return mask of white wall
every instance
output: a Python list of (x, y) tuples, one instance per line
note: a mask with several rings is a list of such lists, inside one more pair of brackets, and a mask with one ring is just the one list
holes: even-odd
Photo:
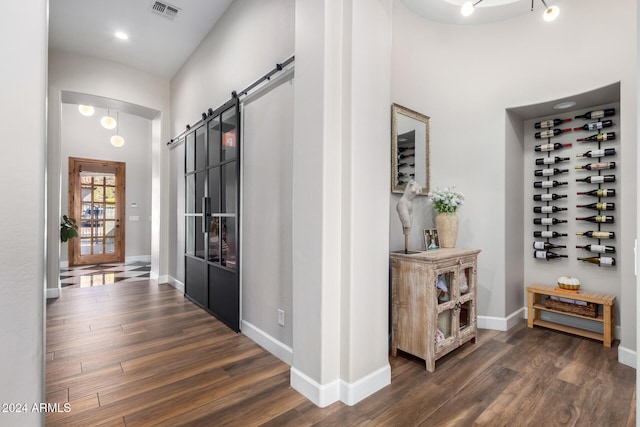
[(171, 81), (172, 135), (176, 135), (185, 129), (186, 124), (193, 124), (209, 107), (216, 108), (230, 99), (232, 90), (239, 92), (275, 66), (276, 62), (283, 61), (293, 54), (293, 0), (234, 0), (218, 22)]
[[(507, 126), (505, 108), (528, 105), (582, 93), (620, 81), (622, 86), (621, 112), (622, 128), (630, 157), (623, 160), (625, 194), (635, 198), (636, 108), (636, 14), (636, 1), (623, 0), (603, 9), (597, 0), (564, 0), (559, 19), (552, 24), (544, 23), (536, 13), (485, 25), (454, 26), (427, 21), (411, 13), (400, 1), (395, 1), (393, 30), (392, 101), (431, 116), (432, 186), (456, 185), (466, 196), (466, 203), (459, 213), (461, 220), (458, 246), (482, 248), (479, 260), (479, 315), (505, 319), (509, 314), (506, 303), (507, 295), (521, 293), (523, 284), (517, 280), (520, 275), (506, 262), (511, 239), (522, 239), (511, 217), (507, 223), (507, 181), (505, 161), (508, 156), (505, 137)], [(635, 301), (633, 265), (629, 257), (620, 267), (622, 278), (622, 345), (635, 349), (635, 317), (631, 301)], [(627, 231), (617, 245), (632, 248), (636, 225), (622, 224)], [(391, 220), (391, 250), (402, 248), (401, 229)], [(585, 37), (585, 22), (591, 22), (596, 15), (599, 31), (607, 37)], [(419, 205), (413, 210), (418, 219), (433, 227), (431, 210), (427, 204), (421, 213)], [(637, 212), (629, 206), (622, 215), (627, 222), (633, 222)], [(511, 228), (496, 227), (495, 224), (507, 224)], [(395, 196), (389, 210), (395, 208)]]
[[(1, 404), (22, 402), (30, 404), (44, 402), (44, 326), (45, 188), (46, 114), (47, 0), (28, 0), (12, 4), (0, 17), (0, 26), (4, 33), (20, 43), (4, 42), (0, 44), (0, 54), (5, 65), (0, 72), (4, 83), (0, 100), (0, 131), (5, 142), (3, 149), (3, 166), (0, 170), (0, 187), (3, 200), (0, 209), (0, 221), (6, 225), (0, 236), (0, 351)], [(0, 424), (7, 427), (18, 426), (22, 427), (44, 425), (44, 415), (36, 412), (21, 413), (0, 413)]]
[(169, 84), (168, 80), (112, 62), (61, 51), (52, 50), (49, 55), (48, 144), (48, 173), (47, 188), (48, 192), (47, 215), (56, 219), (48, 224), (49, 243), (47, 268), (48, 288), (57, 288), (58, 284), (51, 278), (57, 278), (59, 269), (58, 217), (68, 208), (60, 205), (61, 191), (67, 191), (61, 184), (61, 162), (66, 162), (61, 153), (61, 104), (61, 91), (74, 92), (118, 100), (156, 110), (161, 113), (153, 120), (151, 131), (150, 155), (151, 173), (151, 212), (152, 220), (151, 229), (152, 275), (164, 276), (167, 268), (166, 253), (168, 252), (167, 231), (168, 210), (166, 193), (160, 190), (168, 187), (168, 173), (161, 174), (161, 170), (166, 170), (168, 154), (165, 142), (169, 140)]
[[(292, 225), (293, 199), (292, 195), (293, 165), (293, 102), (294, 84), (291, 71), (287, 80), (258, 97), (243, 103), (242, 150), (243, 167), (242, 186), (243, 190), (242, 223), (242, 272), (243, 297), (242, 302), (242, 330), (247, 335), (252, 325), (260, 325), (262, 331), (281, 344), (281, 358), (291, 364), (292, 328)], [(278, 309), (284, 310), (284, 326), (277, 323)], [(277, 347), (273, 352), (280, 353)]]
[[(121, 112), (118, 113), (118, 132), (125, 140), (125, 145), (119, 148), (113, 147), (108, 140), (115, 131), (104, 129), (100, 123), (100, 118), (108, 113), (106, 109), (96, 108), (93, 116), (87, 117), (80, 114), (76, 104), (61, 104), (61, 208), (63, 213), (68, 213), (68, 158), (73, 157), (122, 162), (126, 163), (126, 186), (124, 211), (125, 215), (125, 257), (151, 257), (151, 120)], [(61, 261), (68, 261), (68, 242), (61, 245)], [(128, 216), (138, 216), (140, 221), (130, 221)], [(129, 205), (134, 201), (139, 207), (133, 208)], [(111, 109), (111, 113), (115, 118), (115, 113)]]

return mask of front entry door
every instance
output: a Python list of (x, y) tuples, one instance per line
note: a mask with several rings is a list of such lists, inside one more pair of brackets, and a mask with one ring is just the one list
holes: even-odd
[(71, 216), (76, 219), (79, 229), (79, 237), (69, 240), (69, 265), (99, 264), (113, 262), (124, 262), (125, 253), (124, 249), (125, 235), (124, 218), (125, 196), (125, 163), (87, 159), (69, 157), (69, 211)]

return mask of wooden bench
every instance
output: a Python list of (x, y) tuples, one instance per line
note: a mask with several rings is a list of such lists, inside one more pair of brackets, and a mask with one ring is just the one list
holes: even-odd
[[(556, 290), (554, 286), (541, 285), (537, 285), (526, 286), (528, 301), (528, 327), (531, 328), (536, 325), (577, 335), (593, 339), (603, 341), (604, 347), (611, 347), (612, 343), (615, 338), (615, 296), (597, 292), (581, 291), (579, 293), (565, 292), (561, 290)], [(562, 297), (580, 301), (591, 302), (602, 306), (602, 314), (599, 314), (596, 318), (588, 317), (577, 314), (547, 308), (541, 301), (541, 295)], [(540, 317), (542, 311), (546, 311), (603, 323), (603, 333), (599, 333), (583, 329), (554, 322), (543, 320)]]

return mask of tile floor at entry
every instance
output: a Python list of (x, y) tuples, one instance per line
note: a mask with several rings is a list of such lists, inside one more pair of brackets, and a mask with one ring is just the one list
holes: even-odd
[(150, 276), (150, 262), (146, 262), (136, 261), (137, 262), (116, 263), (112, 263), (93, 265), (83, 265), (60, 269), (60, 281), (62, 287), (78, 288), (100, 286), (117, 283), (119, 284), (129, 282), (144, 280), (148, 280)]

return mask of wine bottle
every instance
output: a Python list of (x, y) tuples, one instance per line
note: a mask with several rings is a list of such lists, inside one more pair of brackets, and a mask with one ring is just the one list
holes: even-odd
[(617, 181), (615, 175), (593, 175), (595, 176), (591, 176), (581, 179), (576, 179), (576, 182), (599, 183), (608, 182), (613, 182)]
[(583, 205), (576, 205), (576, 207), (581, 208), (585, 208), (594, 210), (605, 211), (611, 211), (615, 210), (615, 203), (609, 202), (597, 202), (599, 203), (594, 203)]
[(533, 218), (533, 223), (537, 225), (556, 225), (562, 223), (566, 223), (569, 221), (565, 220), (561, 220), (556, 218)]
[(614, 140), (616, 139), (616, 135), (615, 132), (605, 132), (607, 133), (603, 133), (595, 134), (584, 138), (580, 138), (576, 140), (579, 142), (598, 142)]
[(534, 251), (534, 258), (539, 259), (549, 259), (564, 258), (568, 258), (568, 255), (562, 255), (549, 251)]
[(561, 233), (554, 231), (534, 231), (533, 233), (533, 237), (540, 238), (550, 238), (565, 237), (568, 235), (565, 233)]
[(562, 198), (566, 198), (569, 196), (565, 195), (555, 194), (548, 193), (546, 194), (542, 194), (534, 195), (533, 198), (534, 201), (549, 201), (558, 199)]
[(561, 182), (557, 181), (553, 180), (555, 181), (537, 181), (532, 184), (534, 184), (534, 188), (546, 188), (555, 187), (569, 184), (566, 182)]
[(565, 211), (568, 209), (555, 206), (537, 206), (533, 208), (533, 212), (536, 213), (553, 213), (561, 211)]
[(551, 129), (535, 133), (534, 135), (535, 139), (540, 139), (553, 137), (561, 134), (564, 133), (572, 131), (572, 128), (568, 128), (566, 129)]
[(587, 231), (585, 232), (576, 232), (577, 237), (578, 236), (583, 236), (591, 238), (602, 239), (614, 239), (615, 237), (615, 232), (601, 231)]
[(581, 249), (588, 251), (600, 253), (615, 253), (616, 251), (614, 246), (602, 245), (588, 244), (590, 245), (580, 246), (576, 246), (576, 248)]
[(588, 131), (596, 130), (613, 126), (613, 124), (612, 120), (605, 120), (603, 121), (595, 122), (586, 124), (580, 127), (576, 127), (572, 129), (574, 130), (590, 130)]
[(553, 143), (538, 145), (534, 147), (535, 151), (541, 152), (558, 150), (564, 147), (569, 147), (573, 145), (569, 143), (564, 144), (555, 142), (557, 143)]
[(560, 248), (566, 248), (566, 245), (557, 245), (552, 243), (540, 241), (534, 241), (533, 244), (533, 248), (537, 250), (544, 250)]
[(401, 152), (403, 152), (407, 150), (412, 150), (416, 147), (398, 147), (398, 151)]
[(416, 175), (413, 173), (407, 173), (399, 172), (398, 175), (398, 177), (409, 176), (409, 177), (413, 177)]
[(615, 258), (609, 257), (588, 257), (584, 258), (577, 258), (578, 260), (587, 262), (595, 264), (599, 266), (615, 266), (616, 262)]
[(539, 158), (535, 160), (536, 165), (544, 165), (553, 164), (565, 161), (569, 161), (571, 159), (568, 157), (560, 157), (554, 156), (556, 157), (549, 157)]
[(607, 109), (590, 111), (582, 115), (575, 116), (576, 119), (584, 119), (586, 120), (612, 116), (615, 115), (615, 108), (611, 108)]
[(576, 218), (576, 220), (589, 221), (589, 222), (600, 223), (614, 223), (614, 217), (609, 215), (594, 215), (596, 216), (584, 217), (580, 217)]
[(560, 124), (568, 122), (572, 120), (571, 118), (565, 119), (559, 119), (557, 118), (534, 123), (534, 127), (537, 129), (541, 129), (548, 128), (560, 125)]
[(398, 167), (414, 167), (415, 165), (415, 163), (410, 163), (406, 162), (404, 163), (400, 163), (399, 162)]
[(550, 176), (557, 175), (562, 173), (566, 173), (570, 170), (567, 169), (549, 168), (546, 169), (537, 170), (533, 171), (535, 176)]
[(595, 189), (590, 191), (584, 192), (577, 192), (578, 195), (584, 195), (596, 197), (613, 197), (617, 194), (615, 189)]
[(600, 162), (598, 163), (592, 163), (584, 165), (581, 165), (575, 166), (575, 169), (598, 170), (615, 169), (616, 167), (616, 163), (614, 162)]
[(615, 155), (617, 153), (616, 152), (615, 148), (608, 148), (606, 149), (590, 150), (584, 153), (580, 154), (576, 154), (576, 157), (590, 157), (597, 158), (607, 156)]
[(400, 154), (398, 155), (398, 159), (401, 159), (413, 157), (415, 156), (415, 153), (411, 153), (413, 154)]

